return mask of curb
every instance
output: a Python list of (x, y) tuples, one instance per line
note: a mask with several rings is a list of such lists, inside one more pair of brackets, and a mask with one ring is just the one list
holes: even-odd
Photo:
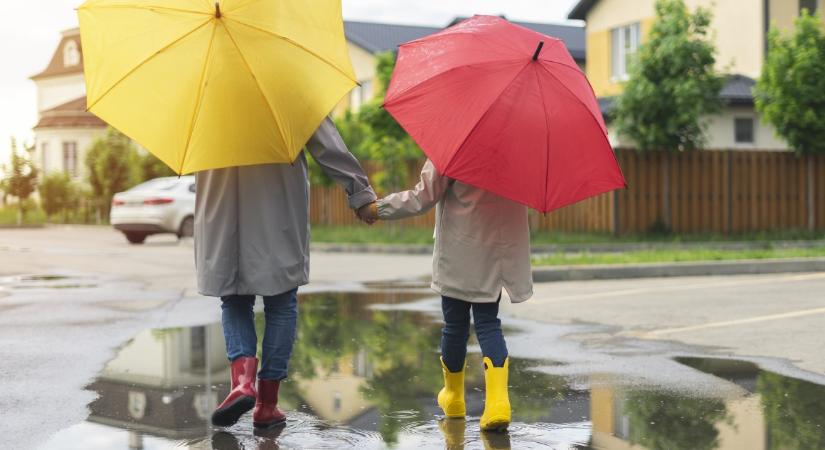
[(533, 270), (533, 278), (535, 282), (550, 282), (619, 279), (708, 276), (743, 275), (815, 272), (825, 272), (825, 258), (796, 258), (792, 259), (775, 259), (673, 263), (664, 263), (617, 265), (540, 267)]
[(45, 224), (34, 224), (14, 225), (8, 224), (10, 225), (0, 225), (0, 230), (21, 230), (38, 229), (45, 228)]
[(783, 249), (804, 249), (817, 248), (825, 246), (825, 240), (791, 240), (787, 241), (708, 241), (686, 242), (638, 242), (616, 243), (573, 244), (535, 245), (532, 250), (533, 254), (550, 253), (581, 253), (585, 252), (596, 253), (619, 253), (633, 251), (658, 250), (681, 250), (702, 249), (738, 251), (742, 250)]
[[(804, 249), (817, 248), (825, 246), (825, 240), (805, 240), (803, 241), (744, 241), (722, 242), (689, 242), (679, 243), (657, 242), (623, 243), (538, 245), (532, 246), (531, 253), (537, 255), (556, 253), (620, 253), (628, 251), (698, 249), (728, 250), (789, 249)], [(429, 244), (384, 244), (362, 243), (364, 244), (312, 242), (310, 247), (312, 251), (335, 253), (365, 253), (422, 255), (432, 253), (434, 247)]]
[(433, 245), (397, 244), (348, 244), (344, 243), (340, 244), (312, 242), (309, 247), (311, 251), (331, 253), (364, 253), (414, 255), (432, 254), (433, 250)]

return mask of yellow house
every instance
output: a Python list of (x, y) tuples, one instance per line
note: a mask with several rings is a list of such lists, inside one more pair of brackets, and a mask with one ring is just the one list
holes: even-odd
[[(802, 7), (814, 12), (823, 6), (824, 0), (684, 0), (690, 9), (701, 7), (709, 8), (713, 15), (712, 32), (717, 51), (717, 71), (732, 75), (720, 95), (728, 106), (722, 114), (709, 119), (708, 135), (710, 148), (725, 149), (734, 148), (780, 150), (788, 149), (787, 143), (776, 137), (773, 128), (760, 122), (753, 105), (752, 88), (761, 72), (767, 46), (767, 34), (770, 26), (775, 25), (784, 30), (790, 30)], [(628, 66), (640, 44), (644, 42), (654, 20), (654, 0), (579, 0), (567, 18), (586, 21), (586, 32), (588, 61), (586, 72), (596, 94), (600, 97), (604, 112), (609, 113), (611, 98), (621, 94), (628, 72)], [(621, 144), (614, 136), (614, 143)]]

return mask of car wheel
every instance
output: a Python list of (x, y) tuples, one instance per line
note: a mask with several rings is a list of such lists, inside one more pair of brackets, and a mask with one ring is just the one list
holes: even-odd
[(185, 218), (181, 224), (179, 229), (178, 236), (179, 238), (190, 237), (194, 237), (194, 218), (190, 216)]
[(124, 232), (126, 239), (132, 244), (143, 244), (147, 238), (147, 234), (143, 233), (135, 232)]

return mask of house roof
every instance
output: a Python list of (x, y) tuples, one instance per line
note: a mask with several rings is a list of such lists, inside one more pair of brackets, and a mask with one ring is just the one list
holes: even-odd
[(754, 104), (754, 99), (753, 90), (756, 84), (755, 80), (746, 76), (737, 74), (729, 76), (726, 83), (720, 93), (720, 97), (728, 103), (734, 105), (744, 105), (749, 106)]
[[(726, 82), (719, 94), (720, 99), (726, 104), (730, 106), (754, 106), (753, 89), (757, 81), (744, 75), (735, 74), (727, 77)], [(615, 108), (615, 102), (617, 97), (616, 96), (598, 98), (598, 102), (602, 113), (605, 117), (609, 117)]]
[(586, 20), (586, 16), (589, 11), (599, 0), (580, 0), (574, 7), (568, 15), (568, 19), (577, 20)]
[[(586, 59), (586, 32), (584, 26), (558, 24), (510, 21), (515, 24), (549, 36), (559, 38), (564, 42), (572, 56), (578, 62), (584, 62)], [(465, 17), (458, 17), (448, 25), (452, 26), (463, 20), (468, 19)]]
[[(438, 27), (415, 26), (378, 23), (345, 21), (345, 32), (348, 40), (372, 53), (397, 50), (399, 45), (440, 31), (444, 28)], [(584, 27), (558, 24), (551, 24), (513, 21), (512, 23), (531, 29), (537, 32), (562, 39), (573, 57), (577, 61), (584, 61), (586, 56), (585, 33)], [(447, 26), (451, 26), (465, 19), (465, 17), (458, 17)]]
[[(80, 33), (79, 28), (74, 28), (63, 32), (61, 40), (54, 53), (47, 67), (41, 72), (31, 77), (32, 80), (37, 80), (57, 76), (83, 73), (83, 67), (82, 48), (80, 42)], [(65, 53), (64, 50), (66, 45), (71, 42), (74, 42), (80, 55), (80, 60), (79, 64), (67, 66), (64, 57)]]
[(362, 48), (372, 53), (378, 53), (386, 51), (395, 51), (400, 44), (413, 40), (441, 31), (442, 28), (434, 27), (403, 25), (350, 21), (345, 21), (344, 26), (347, 39)]
[(42, 112), (38, 123), (33, 129), (56, 128), (104, 128), (108, 125), (102, 120), (90, 112), (86, 110), (87, 100), (85, 96)]

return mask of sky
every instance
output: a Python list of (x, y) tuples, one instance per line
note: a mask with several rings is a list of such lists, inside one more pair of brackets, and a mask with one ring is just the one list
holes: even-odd
[[(46, 67), (60, 39), (60, 31), (78, 26), (74, 8), (81, 4), (82, 0), (25, 0), (16, 2), (3, 1), (2, 15), (5, 19), (0, 27), (0, 112), (0, 165), (8, 160), (9, 139), (14, 135), (19, 141), (30, 142), (32, 137), (31, 130), (37, 120), (35, 84), (28, 78)], [(441, 26), (446, 24), (457, 16), (468, 16), (474, 14), (505, 14), (509, 19), (537, 22), (563, 23), (577, 0), (343, 0), (344, 19), (352, 20)]]

